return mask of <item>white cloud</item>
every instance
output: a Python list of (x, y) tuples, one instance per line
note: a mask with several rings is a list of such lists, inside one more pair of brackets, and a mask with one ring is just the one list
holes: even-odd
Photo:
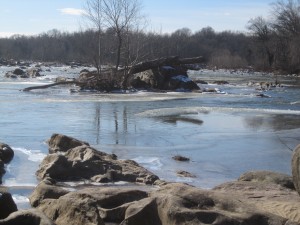
[(71, 8), (61, 8), (63, 9), (58, 9), (58, 12), (59, 10), (62, 14), (67, 15), (72, 15), (79, 16), (85, 14), (85, 11), (81, 9)]
[(0, 38), (8, 38), (14, 35), (29, 35), (27, 36), (31, 35), (34, 35), (34, 33), (25, 32), (21, 33), (13, 32), (0, 32)]

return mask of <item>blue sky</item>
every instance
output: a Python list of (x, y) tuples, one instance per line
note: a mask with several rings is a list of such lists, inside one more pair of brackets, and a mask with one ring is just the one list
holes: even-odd
[[(193, 31), (201, 30), (204, 27), (210, 26), (217, 31), (231, 30), (234, 31), (246, 31), (245, 27), (249, 19), (259, 16), (263, 16), (267, 17), (271, 8), (270, 4), (275, 0), (254, 0), (250, 1), (242, 0), (174, 0), (170, 1), (162, 0), (141, 0), (142, 6), (142, 12), (146, 17), (148, 21), (148, 30), (166, 33), (185, 27), (189, 28)], [(27, 34), (32, 35), (42, 33), (55, 28), (62, 31), (77, 31), (81, 28), (85, 28), (81, 14), (85, 0), (0, 0), (0, 36), (7, 36), (13, 34)]]

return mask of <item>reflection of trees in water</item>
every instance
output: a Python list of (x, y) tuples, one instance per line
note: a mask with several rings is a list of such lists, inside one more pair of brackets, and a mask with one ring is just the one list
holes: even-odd
[(252, 129), (256, 130), (260, 129), (267, 128), (271, 129), (275, 131), (285, 130), (292, 129), (300, 128), (300, 116), (298, 115), (285, 115), (281, 114), (279, 115), (273, 115), (253, 116), (245, 117), (244, 122), (245, 120), (245, 125)]
[[(99, 103), (95, 105), (95, 111), (94, 122), (96, 134), (96, 144), (100, 144), (102, 139), (107, 131), (111, 131), (114, 135), (108, 135), (110, 136), (108, 137), (113, 139), (112, 143), (119, 144), (121, 139), (122, 139), (124, 134), (125, 136), (128, 132), (128, 120), (129, 122), (128, 116), (127, 107), (122, 105), (113, 105), (113, 107), (109, 107), (105, 106), (106, 107), (101, 107), (101, 103)], [(112, 127), (111, 121), (113, 121), (114, 125)], [(108, 112), (104, 110), (108, 110), (111, 111), (112, 109), (112, 112)], [(125, 143), (126, 142), (126, 138), (124, 138)], [(122, 125), (124, 126), (120, 126), (120, 124)]]
[(100, 105), (96, 105), (95, 110), (96, 108), (95, 117), (96, 133), (96, 143), (99, 144), (100, 142), (100, 136), (101, 122), (100, 117), (101, 119), (101, 110)]

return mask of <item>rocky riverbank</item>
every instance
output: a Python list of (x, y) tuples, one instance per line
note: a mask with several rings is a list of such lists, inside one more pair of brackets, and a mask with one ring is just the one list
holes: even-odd
[[(172, 183), (164, 181), (132, 160), (119, 160), (116, 155), (104, 153), (93, 148), (87, 143), (61, 134), (54, 134), (48, 141), (49, 153), (42, 162), (36, 174), (41, 181), (30, 196), (30, 203), (33, 209), (19, 211), (5, 187), (0, 187), (0, 224), (55, 224), (59, 225), (72, 224), (133, 224), (163, 225), (174, 224), (212, 224), (223, 225), (227, 224), (260, 225), (292, 225), (300, 223), (299, 171), (300, 151), (300, 144), (294, 151), (292, 163), (292, 176), (266, 171), (250, 172), (242, 175), (238, 180), (220, 185), (211, 190), (205, 190), (183, 183)], [(0, 157), (3, 162), (3, 154), (0, 150)]]

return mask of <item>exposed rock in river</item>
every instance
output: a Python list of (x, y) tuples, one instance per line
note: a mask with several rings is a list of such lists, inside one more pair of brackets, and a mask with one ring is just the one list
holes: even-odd
[(11, 148), (11, 147), (6, 144), (2, 143), (0, 143), (0, 184), (2, 184), (2, 177), (5, 173), (4, 165), (9, 163), (13, 158), (14, 156), (14, 152)]
[(79, 141), (63, 135), (58, 135), (56, 134), (49, 140), (50, 152), (58, 152), (56, 153), (50, 154), (43, 160), (37, 172), (38, 178), (43, 179), (47, 177), (62, 181), (77, 180), (83, 180), (83, 179), (101, 183), (121, 181), (134, 182), (149, 184), (153, 184), (159, 178), (151, 172), (140, 166), (135, 162), (131, 160), (118, 160), (115, 154), (108, 154), (97, 150), (89, 146), (87, 143)]
[(0, 188), (0, 220), (5, 218), (9, 216), (12, 213), (16, 211), (17, 211), (17, 207), (15, 203), (12, 198), (11, 194), (6, 191), (7, 190), (1, 190)]

